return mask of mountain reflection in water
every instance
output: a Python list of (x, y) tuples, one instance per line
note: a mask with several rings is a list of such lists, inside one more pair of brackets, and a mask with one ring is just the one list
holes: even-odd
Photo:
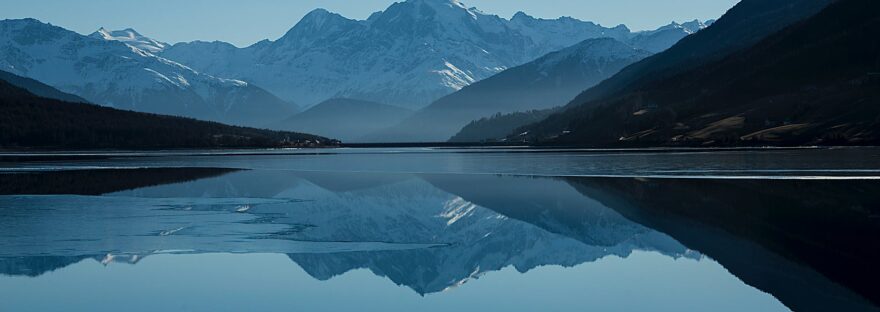
[(109, 171), (79, 171), (0, 175), (5, 195), (0, 197), (0, 275), (37, 277), (88, 259), (136, 264), (146, 257), (167, 254), (243, 253), (284, 254), (312, 277), (323, 282), (362, 268), (423, 295), (439, 293), (511, 267), (522, 274), (549, 265), (570, 268), (612, 256), (626, 258), (636, 252), (652, 252), (674, 259), (704, 260), (708, 256), (744, 282), (770, 294), (792, 309), (800, 311), (876, 311), (880, 298), (870, 285), (880, 277), (872, 266), (880, 260), (880, 225), (877, 219), (880, 196), (880, 183), (866, 180), (820, 181), (537, 177), (505, 175), (304, 172), (296, 171), (165, 168)]

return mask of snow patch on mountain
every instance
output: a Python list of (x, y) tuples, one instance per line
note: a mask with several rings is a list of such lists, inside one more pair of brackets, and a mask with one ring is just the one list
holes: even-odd
[(88, 36), (95, 38), (122, 42), (130, 46), (155, 54), (160, 52), (171, 45), (144, 36), (133, 29), (129, 28), (122, 30), (111, 31), (102, 27), (97, 31)]

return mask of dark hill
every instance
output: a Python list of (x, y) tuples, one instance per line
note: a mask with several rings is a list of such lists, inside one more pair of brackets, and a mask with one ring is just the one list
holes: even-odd
[(231, 126), (185, 118), (118, 110), (89, 104), (67, 102), (38, 96), (0, 79), (0, 148), (64, 148), (68, 149), (111, 148), (143, 149), (152, 148), (204, 148), (297, 146), (318, 140), (327, 143), (327, 139), (312, 135), (288, 132), (281, 132)]
[(727, 12), (724, 16), (707, 28), (683, 39), (669, 49), (630, 66), (593, 88), (588, 89), (576, 98), (570, 105), (578, 105), (624, 92), (634, 90), (651, 83), (723, 58), (736, 51), (750, 47), (770, 35), (806, 18), (813, 16), (835, 0), (743, 0)]
[(76, 103), (88, 103), (90, 102), (78, 96), (63, 92), (55, 88), (33, 79), (23, 77), (4, 71), (0, 70), (0, 80), (6, 81), (14, 86), (24, 89), (38, 96), (51, 99)]
[(594, 146), (625, 145), (645, 146), (662, 145), (764, 145), (843, 144), (874, 145), (880, 142), (880, 40), (880, 2), (871, 0), (842, 0), (833, 4), (814, 17), (778, 32), (754, 46), (725, 58), (655, 82), (622, 95), (568, 109), (520, 132), (529, 131), (528, 139), (537, 142), (573, 143)]

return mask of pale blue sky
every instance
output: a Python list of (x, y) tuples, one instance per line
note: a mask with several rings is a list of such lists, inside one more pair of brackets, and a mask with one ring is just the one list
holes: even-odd
[[(3, 0), (0, 19), (32, 17), (85, 34), (90, 33), (102, 26), (111, 29), (121, 29), (131, 27), (148, 36), (171, 43), (196, 40), (223, 40), (242, 47), (264, 39), (276, 39), (281, 36), (307, 13), (316, 8), (324, 8), (350, 18), (365, 19), (370, 13), (385, 9), (396, 0), (154, 0)], [(462, 0), (465, 5), (476, 7), (485, 12), (509, 18), (518, 10), (537, 17), (550, 18), (569, 16), (609, 26), (624, 24), (636, 30), (652, 29), (670, 22), (718, 18), (739, 0)]]

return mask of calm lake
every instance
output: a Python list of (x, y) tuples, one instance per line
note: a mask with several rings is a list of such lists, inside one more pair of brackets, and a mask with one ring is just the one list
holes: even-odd
[(792, 311), (878, 311), (880, 306), (880, 173), (880, 149), (856, 148), (824, 149), (615, 151), (611, 150), (467, 149), (327, 149), (311, 150), (0, 154), (0, 311)]

